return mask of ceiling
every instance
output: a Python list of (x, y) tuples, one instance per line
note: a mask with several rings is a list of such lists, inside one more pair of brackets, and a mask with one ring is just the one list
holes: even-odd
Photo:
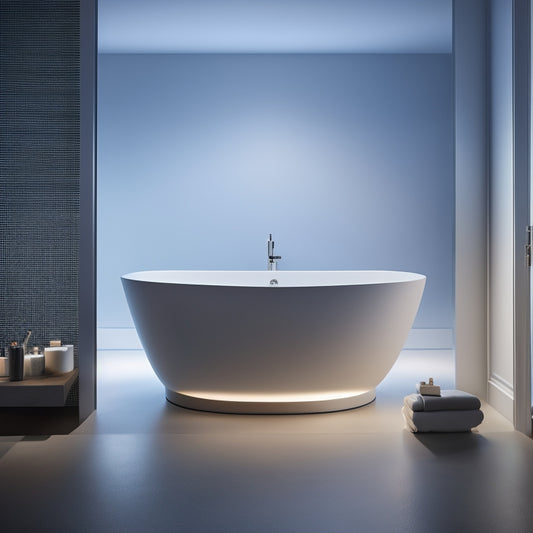
[(104, 53), (423, 53), (450, 53), (452, 49), (452, 0), (98, 0), (99, 22), (99, 52)]

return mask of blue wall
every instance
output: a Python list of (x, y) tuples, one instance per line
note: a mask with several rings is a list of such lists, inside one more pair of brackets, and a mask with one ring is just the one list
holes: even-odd
[(128, 327), (132, 325), (120, 284), (120, 274), (145, 269), (266, 269), (266, 239), (273, 232), (282, 270), (390, 269), (416, 271), (428, 275), (428, 282), (415, 327), (453, 328), (453, 245), (454, 187), (452, 55), (446, 54), (391, 55), (321, 54), (258, 54), (124, 55), (104, 54), (99, 57), (98, 194), (98, 326), (103, 327)]

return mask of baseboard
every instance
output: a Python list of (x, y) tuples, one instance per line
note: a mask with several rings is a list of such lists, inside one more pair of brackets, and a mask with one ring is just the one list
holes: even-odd
[(455, 348), (453, 328), (415, 328), (410, 331), (403, 349), (415, 350), (417, 349), (424, 350), (452, 350)]
[[(446, 328), (438, 328), (429, 329), (417, 328), (410, 331), (403, 349), (416, 350), (449, 349), (454, 349), (454, 345), (453, 330)], [(134, 328), (98, 328), (97, 333), (97, 350), (143, 350), (142, 346), (136, 331)]]
[(506, 418), (512, 422), (514, 417), (514, 392), (512, 386), (496, 374), (492, 374), (488, 382), (488, 395), (487, 402)]
[(135, 328), (97, 328), (97, 350), (142, 350), (143, 348)]

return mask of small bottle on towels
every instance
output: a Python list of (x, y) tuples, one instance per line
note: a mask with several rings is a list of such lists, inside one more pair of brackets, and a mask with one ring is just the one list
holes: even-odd
[(9, 377), (10, 381), (22, 381), (24, 377), (24, 350), (23, 346), (19, 346), (17, 342), (12, 342), (9, 348)]

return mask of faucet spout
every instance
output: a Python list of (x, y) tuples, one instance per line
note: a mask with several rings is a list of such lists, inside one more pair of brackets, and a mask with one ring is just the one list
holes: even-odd
[(269, 240), (267, 241), (268, 253), (268, 270), (271, 271), (276, 271), (277, 269), (277, 260), (281, 259), (281, 256), (278, 256), (274, 255), (274, 241), (272, 238), (272, 234), (269, 234)]

